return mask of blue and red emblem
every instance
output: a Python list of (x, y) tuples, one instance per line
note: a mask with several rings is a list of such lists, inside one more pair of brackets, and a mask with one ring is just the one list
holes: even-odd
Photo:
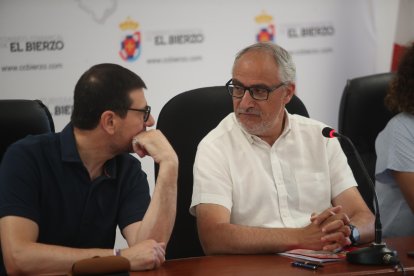
[(141, 36), (140, 32), (137, 31), (132, 34), (128, 35), (126, 35), (124, 39), (121, 43), (121, 49), (119, 52), (119, 54), (124, 61), (127, 61), (132, 62), (138, 59), (141, 53)]
[(269, 24), (267, 27), (261, 28), (256, 38), (257, 42), (274, 42), (275, 34), (275, 28), (273, 24)]

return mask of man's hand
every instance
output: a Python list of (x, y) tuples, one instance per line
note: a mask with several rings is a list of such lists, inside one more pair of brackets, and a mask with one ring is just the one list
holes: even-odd
[(333, 251), (335, 250), (351, 244), (350, 239), (349, 241), (350, 230), (349, 226), (350, 220), (348, 216), (345, 213), (341, 212), (342, 206), (335, 206), (325, 210), (319, 214), (312, 214), (311, 219), (312, 224), (319, 225), (321, 226), (321, 230), (324, 234), (320, 240), (324, 243), (323, 250)]
[(156, 163), (160, 164), (163, 160), (164, 161), (170, 160), (178, 163), (178, 158), (175, 152), (170, 144), (166, 138), (161, 131), (157, 130), (149, 130), (140, 133), (134, 137), (132, 143), (135, 154), (136, 152), (141, 158), (147, 155), (152, 157)]
[(121, 256), (127, 258), (130, 262), (132, 271), (145, 270), (149, 270), (157, 268), (161, 266), (165, 261), (165, 250), (166, 246), (165, 243), (159, 243), (154, 240), (145, 240), (129, 248), (121, 250)]
[(302, 248), (313, 250), (322, 250), (323, 246), (325, 245), (322, 241), (322, 236), (323, 238), (324, 234), (322, 231), (321, 226), (313, 223), (310, 223), (310, 224), (303, 228), (300, 229), (304, 231), (303, 232), (300, 236), (301, 239), (299, 243), (299, 247)]

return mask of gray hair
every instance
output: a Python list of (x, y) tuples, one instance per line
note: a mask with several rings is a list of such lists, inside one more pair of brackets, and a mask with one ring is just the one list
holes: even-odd
[(273, 58), (275, 62), (279, 67), (279, 77), (282, 82), (286, 82), (295, 83), (296, 77), (296, 68), (291, 56), (288, 51), (274, 43), (270, 42), (260, 42), (249, 46), (243, 49), (237, 53), (233, 66), (233, 71), (236, 62), (240, 58), (245, 54), (250, 51), (254, 51), (265, 52), (269, 53)]

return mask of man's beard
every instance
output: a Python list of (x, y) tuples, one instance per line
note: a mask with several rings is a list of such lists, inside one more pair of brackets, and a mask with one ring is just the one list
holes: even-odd
[(238, 108), (236, 112), (236, 117), (239, 123), (245, 131), (252, 135), (258, 136), (262, 136), (263, 135), (275, 126), (275, 121), (279, 120), (277, 118), (273, 120), (264, 120), (262, 119), (259, 123), (255, 123), (247, 124), (243, 122), (244, 121), (239, 118), (240, 114), (238, 113), (247, 114), (251, 114), (259, 116), (262, 115), (261, 111), (256, 110), (249, 108), (251, 109), (242, 109)]

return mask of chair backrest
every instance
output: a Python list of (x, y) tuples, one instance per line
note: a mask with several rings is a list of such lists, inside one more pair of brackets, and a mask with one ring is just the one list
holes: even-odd
[(38, 134), (55, 131), (53, 120), (49, 111), (45, 105), (39, 100), (27, 100), (17, 99), (11, 100), (0, 100), (0, 129), (2, 130), (2, 134), (0, 138), (0, 163), (8, 146), (18, 140), (21, 139), (30, 134)]
[[(205, 255), (204, 254), (199, 241), (195, 218), (189, 214), (193, 187), (193, 165), (198, 144), (205, 135), (218, 125), (219, 122), (227, 115), (233, 111), (232, 99), (224, 86), (201, 88), (181, 93), (172, 98), (162, 109), (157, 120), (157, 128), (161, 130), (170, 142), (175, 150), (179, 158), (178, 192), (177, 205), (177, 214), (175, 224), (171, 238), (167, 248), (166, 257), (170, 259), (199, 256)], [(290, 113), (295, 113), (309, 117), (306, 107), (298, 97), (294, 96), (291, 101), (286, 107)], [(156, 177), (158, 172), (158, 167), (156, 164), (155, 169)]]
[[(356, 78), (349, 80), (346, 85), (341, 99), (339, 113), (338, 131), (342, 134), (349, 137), (357, 149), (372, 180), (375, 184), (375, 164), (376, 160), (375, 145), (375, 140), (378, 134), (386, 125), (393, 115), (384, 105), (384, 98), (389, 88), (389, 84), (393, 77), (393, 73), (384, 73)], [(359, 167), (351, 148), (347, 144), (342, 141), (341, 144), (344, 151), (348, 158), (348, 162), (353, 172), (359, 186), (358, 189), (369, 207), (373, 210), (373, 197), (372, 192)]]

